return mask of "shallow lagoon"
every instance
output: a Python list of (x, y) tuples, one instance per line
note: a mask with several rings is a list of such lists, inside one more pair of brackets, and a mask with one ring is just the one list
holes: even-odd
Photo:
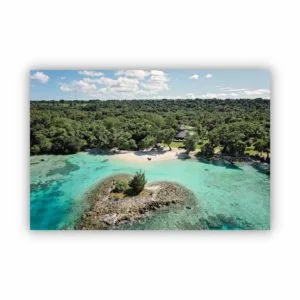
[(60, 229), (71, 228), (86, 206), (84, 199), (86, 192), (102, 179), (116, 173), (133, 173), (141, 169), (145, 171), (148, 181), (172, 181), (182, 184), (194, 192), (197, 198), (197, 204), (190, 208), (159, 213), (155, 216), (133, 225), (128, 225), (123, 229), (200, 229), (202, 221), (208, 218), (214, 218), (220, 214), (236, 221), (234, 225), (224, 223), (220, 229), (268, 229), (270, 214), (270, 183), (269, 176), (246, 163), (240, 163), (235, 166), (218, 165), (201, 162), (193, 159), (187, 160), (174, 160), (153, 162), (147, 160), (143, 163), (134, 163), (123, 161), (112, 156), (102, 155), (92, 155), (84, 153), (65, 156), (53, 155), (34, 156), (30, 158), (31, 187), (30, 202), (30, 229)]

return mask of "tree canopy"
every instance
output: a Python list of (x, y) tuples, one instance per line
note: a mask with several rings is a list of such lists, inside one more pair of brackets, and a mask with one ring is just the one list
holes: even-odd
[[(68, 154), (92, 148), (105, 149), (117, 148), (125, 150), (148, 149), (160, 142), (170, 146), (179, 125), (183, 124), (194, 128), (196, 141), (188, 142), (191, 138), (187, 138), (186, 146), (193, 146), (195, 142), (204, 141), (209, 145), (205, 148), (209, 153), (213, 147), (220, 146), (223, 152), (232, 155), (238, 155), (244, 152), (246, 147), (251, 145), (258, 151), (270, 152), (270, 101), (262, 99), (235, 99), (219, 100), (215, 99), (173, 100), (162, 99), (164, 100), (116, 100), (102, 101), (98, 100), (84, 101), (30, 101), (30, 154)], [(195, 147), (190, 147), (191, 151)]]
[(131, 188), (132, 195), (133, 194), (137, 195), (138, 194), (143, 190), (146, 183), (147, 182), (145, 177), (145, 173), (141, 171), (140, 171), (138, 172), (137, 172), (129, 183), (129, 187)]

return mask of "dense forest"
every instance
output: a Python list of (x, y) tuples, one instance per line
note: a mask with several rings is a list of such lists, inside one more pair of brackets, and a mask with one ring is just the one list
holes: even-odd
[(269, 155), (270, 149), (270, 101), (262, 99), (219, 100), (215, 99), (204, 100), (200, 99), (190, 100), (119, 100), (100, 101), (96, 100), (84, 101), (30, 101), (30, 154), (69, 154), (88, 149), (110, 149), (115, 148), (127, 150), (145, 149), (161, 143), (171, 146), (178, 127), (181, 123), (194, 129), (195, 134), (187, 137), (184, 145), (190, 150), (194, 150), (193, 143), (199, 146), (199, 153), (206, 156), (212, 156), (217, 147), (222, 153), (234, 156), (242, 155), (249, 149)]

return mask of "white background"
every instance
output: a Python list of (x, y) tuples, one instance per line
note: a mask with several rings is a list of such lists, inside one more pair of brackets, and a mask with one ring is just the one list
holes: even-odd
[[(229, 1), (187, 1), (140, 1), (74, 1), (18, 1), (8, 0), (0, 3), (0, 34), (1, 157), (1, 185), (0, 218), (1, 241), (0, 252), (0, 299), (211, 299), (300, 299), (299, 282), (299, 223), (300, 219), (299, 174), (299, 111), (299, 75), (300, 65), (299, 33), (300, 23), (298, 1)], [(29, 112), (28, 72), (30, 68), (45, 67), (85, 68), (156, 67), (212, 67), (262, 66), (271, 68), (272, 75), (272, 230), (268, 232), (29, 232), (28, 124)]]

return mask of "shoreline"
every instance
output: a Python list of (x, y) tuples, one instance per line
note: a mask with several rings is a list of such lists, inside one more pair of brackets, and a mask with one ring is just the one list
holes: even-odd
[[(174, 160), (178, 159), (183, 160), (195, 159), (199, 161), (205, 162), (218, 163), (222, 162), (226, 164), (233, 164), (237, 163), (244, 162), (252, 164), (257, 164), (270, 165), (270, 160), (263, 160), (257, 157), (246, 155), (235, 157), (223, 154), (215, 154), (214, 156), (210, 157), (199, 155), (197, 151), (191, 151), (188, 155), (185, 149), (179, 148), (173, 148), (170, 151), (168, 148), (164, 148), (160, 151), (154, 150), (121, 150), (111, 151), (113, 150), (103, 151), (95, 149), (74, 153), (75, 154), (79, 153), (83, 153), (91, 155), (106, 155), (113, 159), (130, 162), (141, 163), (139, 162), (146, 163)], [(72, 155), (74, 154), (40, 154), (38, 155), (30, 155), (30, 158), (38, 157), (42, 157), (45, 155), (61, 156)]]
[(121, 150), (115, 153), (110, 153), (111, 158), (113, 158), (129, 162), (153, 162), (173, 160), (179, 159), (183, 160), (190, 159), (195, 159), (199, 161), (205, 161), (214, 163), (221, 162), (231, 164), (242, 162), (253, 164), (265, 164), (270, 165), (270, 161), (264, 160), (246, 155), (237, 157), (235, 157), (223, 154), (216, 154), (212, 157), (208, 157), (200, 155), (197, 155), (198, 151), (191, 151), (188, 155), (185, 149), (175, 148), (171, 150), (165, 148), (161, 151), (149, 150), (139, 150), (135, 151), (127, 150), (129, 151)]
[(188, 158), (185, 150), (176, 148), (170, 150), (165, 148), (161, 151), (148, 150), (144, 151), (140, 150), (136, 151), (127, 151), (121, 150), (114, 154), (112, 154), (112, 157), (118, 159), (130, 162), (149, 162), (164, 161), (171, 160)]

